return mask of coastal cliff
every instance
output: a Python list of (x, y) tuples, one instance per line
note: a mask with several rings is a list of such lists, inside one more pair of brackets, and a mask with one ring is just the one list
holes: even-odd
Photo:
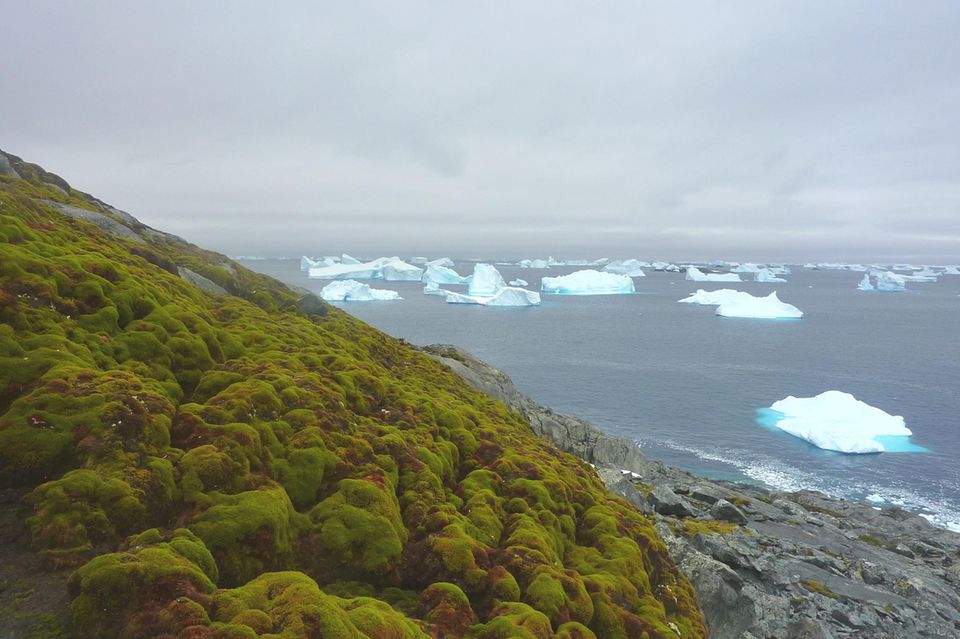
[(433, 358), (301, 292), (144, 224), (36, 165), (0, 151), (0, 638), (168, 639), (507, 637), (694, 639), (707, 636), (695, 595), (650, 519), (607, 489), (591, 465), (538, 437), (524, 417), (471, 387)]
[(437, 345), (424, 348), (476, 388), (501, 401), (527, 419), (534, 431), (563, 449), (595, 465), (608, 487), (648, 515), (696, 590), (711, 636), (721, 639), (784, 638), (824, 639), (835, 637), (881, 638), (960, 637), (960, 535), (934, 526), (921, 517), (896, 508), (881, 509), (812, 492), (777, 492), (756, 486), (708, 480), (645, 458), (634, 442), (607, 435), (583, 419), (556, 413), (521, 394), (506, 374), (453, 346)]

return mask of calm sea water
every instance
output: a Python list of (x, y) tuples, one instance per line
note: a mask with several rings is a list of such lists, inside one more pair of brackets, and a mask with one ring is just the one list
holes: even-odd
[[(375, 282), (374, 287), (397, 290), (405, 299), (395, 302), (357, 302), (337, 304), (353, 315), (390, 334), (418, 344), (454, 343), (507, 372), (521, 391), (554, 409), (584, 417), (608, 432), (634, 439), (648, 456), (708, 477), (762, 483), (782, 489), (816, 489), (835, 496), (871, 501), (878, 505), (900, 505), (926, 514), (937, 524), (960, 528), (960, 276), (941, 276), (939, 283), (910, 283), (906, 293), (859, 292), (855, 288), (863, 273), (795, 269), (787, 284), (706, 284), (685, 281), (683, 274), (647, 272), (647, 277), (634, 279), (638, 294), (615, 296), (545, 296), (540, 308), (497, 308), (447, 304), (439, 297), (423, 295), (420, 282)], [(788, 395), (811, 396), (830, 389), (842, 390), (890, 413), (904, 416), (914, 442), (929, 452), (847, 455), (825, 451), (757, 422), (757, 411)], [(716, 289), (725, 286), (765, 295), (776, 289), (781, 299), (806, 312), (802, 321), (730, 320), (714, 316), (714, 308), (676, 303), (697, 288)], [(308, 279), (294, 260), (245, 261), (246, 266), (317, 292), (328, 282)], [(565, 274), (578, 268), (524, 269), (498, 265), (506, 280), (521, 277), (538, 290), (541, 277)], [(473, 264), (457, 263), (459, 273), (469, 274)]]

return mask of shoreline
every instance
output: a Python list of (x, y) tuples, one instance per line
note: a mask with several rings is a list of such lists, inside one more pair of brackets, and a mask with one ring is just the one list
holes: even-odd
[(805, 637), (814, 639), (855, 635), (859, 637), (950, 637), (960, 635), (960, 533), (936, 526), (921, 515), (896, 507), (883, 508), (807, 490), (787, 491), (729, 480), (712, 480), (647, 458), (632, 440), (608, 435), (586, 420), (554, 412), (521, 393), (506, 374), (454, 345), (431, 345), (420, 348), (449, 367), (467, 383), (525, 416), (535, 433), (592, 464), (609, 489), (650, 517), (679, 565), (695, 588), (712, 637)]

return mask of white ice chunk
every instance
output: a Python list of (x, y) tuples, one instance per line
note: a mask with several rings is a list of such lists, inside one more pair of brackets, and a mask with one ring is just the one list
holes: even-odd
[(785, 283), (787, 280), (776, 276), (771, 269), (761, 268), (756, 271), (754, 281), (765, 283)]
[(469, 278), (463, 277), (451, 268), (430, 262), (426, 264), (426, 269), (423, 275), (423, 281), (428, 282), (434, 282), (444, 284), (464, 284), (469, 282)]
[(542, 278), (541, 290), (546, 293), (572, 295), (626, 294), (635, 292), (633, 281), (629, 276), (587, 269), (578, 271), (564, 276)]
[(739, 265), (734, 268), (730, 269), (730, 272), (737, 273), (756, 273), (764, 267), (753, 263), (746, 262)]
[(864, 274), (864, 275), (857, 288), (861, 291), (871, 291), (875, 290), (873, 285), (871, 282), (869, 274)]
[(310, 278), (315, 279), (378, 279), (382, 278), (382, 264), (372, 262), (363, 264), (358, 263), (356, 264), (346, 263), (310, 268), (308, 272)]
[(524, 259), (519, 262), (518, 267), (525, 268), (544, 269), (549, 268), (549, 264), (546, 260), (538, 259), (530, 260), (532, 259)]
[(776, 424), (778, 428), (824, 449), (848, 453), (872, 453), (885, 451), (884, 446), (876, 437), (893, 436), (909, 436), (913, 433), (906, 427), (903, 417), (890, 415), (884, 411), (856, 399), (852, 394), (831, 390), (810, 398), (798, 398), (790, 396), (773, 404), (770, 408), (784, 415)]
[(321, 291), (320, 296), (326, 301), (382, 301), (402, 299), (397, 292), (388, 290), (374, 289), (367, 284), (351, 280), (338, 280), (326, 285)]
[(496, 294), (500, 290), (506, 287), (506, 284), (498, 270), (492, 265), (484, 263), (477, 263), (474, 267), (474, 272), (471, 281), (469, 285), (468, 294), (472, 296), (491, 296)]
[(712, 291), (707, 291), (703, 289), (698, 289), (697, 291), (686, 298), (679, 300), (679, 302), (701, 305), (720, 305), (729, 300), (734, 300), (738, 298), (752, 298), (753, 296), (748, 293), (730, 289), (723, 289)]
[(625, 260), (619, 260), (611, 262), (602, 268), (602, 271), (612, 273), (622, 274), (631, 277), (646, 277), (642, 267), (649, 267), (649, 264), (641, 262), (635, 259), (627, 259)]
[(381, 273), (383, 279), (389, 281), (421, 281), (424, 272), (422, 268), (404, 262), (398, 258), (394, 258), (382, 266)]
[(774, 319), (798, 319), (803, 317), (803, 312), (794, 306), (780, 301), (775, 292), (765, 297), (730, 297), (724, 300), (717, 308), (716, 315), (733, 318)]
[(695, 267), (691, 266), (686, 269), (686, 275), (685, 279), (689, 281), (706, 282), (739, 282), (741, 280), (738, 274), (734, 273), (719, 274), (715, 273), (704, 273)]
[(943, 272), (943, 275), (960, 275), (960, 267), (952, 265), (946, 266)]
[(904, 276), (888, 271), (882, 271), (874, 273), (875, 281), (875, 289), (879, 291), (902, 291), (906, 290), (905, 283), (906, 281)]
[(441, 289), (437, 283), (432, 281), (427, 281), (424, 287), (423, 292), (424, 294), (429, 295), (446, 296), (448, 291)]
[(530, 285), (526, 280), (518, 278), (509, 282), (509, 285), (513, 287), (522, 287)]
[(511, 287), (502, 287), (491, 295), (467, 295), (451, 291), (445, 291), (446, 302), (454, 304), (476, 304), (486, 306), (518, 307), (539, 305), (541, 301), (540, 296), (537, 292)]
[(414, 256), (409, 261), (410, 263), (416, 265), (424, 265), (428, 262), (428, 258), (423, 256)]
[(340, 263), (345, 264), (360, 264), (361, 261), (345, 253), (343, 253), (340, 260)]
[(455, 268), (455, 263), (450, 257), (444, 257), (440, 258), (426, 262), (427, 266), (431, 265), (443, 267), (451, 269)]
[(674, 264), (658, 261), (653, 263), (649, 266), (656, 271), (675, 272), (680, 272), (680, 267)]

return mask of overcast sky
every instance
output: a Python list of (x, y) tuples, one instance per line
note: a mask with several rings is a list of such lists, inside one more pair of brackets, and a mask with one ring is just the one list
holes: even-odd
[(917, 260), (960, 263), (960, 1), (604, 2), (300, 2), (59, 2), (0, 0), (0, 147), (62, 175), (74, 185), (138, 216), (146, 223), (229, 254), (449, 254), (466, 257), (611, 256), (675, 259), (836, 260)]

